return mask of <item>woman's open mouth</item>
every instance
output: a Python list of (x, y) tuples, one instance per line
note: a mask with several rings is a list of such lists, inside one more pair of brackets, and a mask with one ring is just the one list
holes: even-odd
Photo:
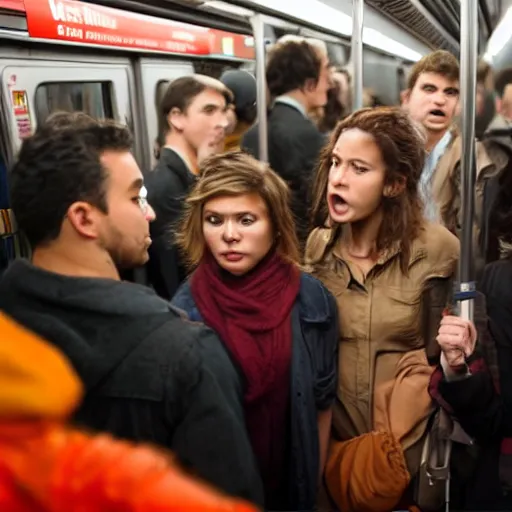
[(329, 202), (332, 210), (335, 214), (340, 215), (344, 215), (348, 212), (349, 208), (348, 204), (342, 197), (337, 194), (331, 194), (329, 198)]

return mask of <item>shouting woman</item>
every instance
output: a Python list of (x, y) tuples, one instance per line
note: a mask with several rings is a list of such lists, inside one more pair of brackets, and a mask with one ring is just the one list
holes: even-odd
[(417, 189), (425, 157), (420, 133), (406, 113), (397, 108), (382, 107), (359, 110), (338, 124), (324, 153), (317, 176), (314, 193), (314, 230), (309, 237), (306, 258), (312, 273), (321, 280), (336, 298), (340, 317), (339, 344), (339, 383), (333, 413), (333, 435), (326, 472), (327, 489), (340, 510), (379, 512), (426, 499), (418, 479), (422, 449), (434, 407), (428, 393), (428, 383), (439, 352), (435, 339), (441, 312), (451, 289), (450, 280), (455, 270), (459, 251), (459, 241), (442, 226), (427, 223), (422, 217), (422, 208)]

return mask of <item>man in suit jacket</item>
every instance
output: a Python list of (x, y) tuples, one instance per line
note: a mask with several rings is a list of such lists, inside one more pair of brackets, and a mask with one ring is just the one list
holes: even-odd
[[(280, 40), (270, 52), (266, 72), (268, 89), (274, 102), (268, 116), (268, 141), (270, 166), (289, 184), (292, 195), (292, 208), (295, 218), (300, 242), (304, 245), (308, 236), (310, 200), (310, 192), (320, 152), (326, 140), (309, 117), (310, 112), (327, 104), (327, 92), (331, 85), (329, 62), (325, 45), (319, 41), (295, 37), (288, 37)], [(259, 155), (258, 125), (254, 125), (246, 134), (241, 146), (258, 159)]]
[(226, 128), (228, 124), (227, 109), (232, 100), (232, 92), (218, 80), (202, 75), (197, 74), (178, 78), (170, 83), (159, 107), (159, 127), (165, 135), (164, 145), (161, 149), (159, 161), (154, 170), (145, 175), (145, 182), (148, 193), (148, 201), (155, 211), (156, 219), (150, 226), (153, 243), (150, 249), (150, 259), (148, 263), (148, 276), (150, 283), (161, 297), (171, 299), (186, 275), (185, 266), (174, 243), (175, 228), (180, 219), (186, 197), (198, 175), (200, 157), (216, 151), (224, 139)]

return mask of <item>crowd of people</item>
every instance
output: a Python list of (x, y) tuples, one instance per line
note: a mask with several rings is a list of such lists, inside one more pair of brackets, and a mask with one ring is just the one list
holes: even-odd
[[(435, 51), (414, 64), (399, 106), (383, 106), (375, 96), (366, 108), (350, 112), (350, 75), (331, 64), (324, 44), (308, 38), (288, 37), (271, 48), (267, 61), (269, 163), (260, 162), (255, 79), (248, 71), (229, 70), (218, 79), (195, 74), (171, 81), (161, 101), (156, 168), (143, 173), (133, 155), (130, 128), (110, 120), (96, 120), (83, 113), (54, 113), (24, 142), (11, 172), (10, 195), (17, 221), (32, 250), (31, 258), (15, 260), (0, 278), (0, 509), (14, 512), (91, 510), (118, 511), (314, 511), (368, 512), (465, 510), (509, 510), (512, 505), (512, 383), (508, 383), (512, 361), (511, 259), (512, 236), (510, 99), (512, 75), (507, 69), (494, 78), (496, 115), (476, 143), (474, 254), (479, 286), (473, 323), (454, 315), (453, 286), (460, 254), (461, 206), (461, 138), (457, 120), (459, 107), (459, 61), (447, 51)], [(147, 271), (147, 286), (120, 279), (124, 271), (142, 267)], [(479, 113), (483, 113), (490, 69), (482, 69), (479, 78)]]

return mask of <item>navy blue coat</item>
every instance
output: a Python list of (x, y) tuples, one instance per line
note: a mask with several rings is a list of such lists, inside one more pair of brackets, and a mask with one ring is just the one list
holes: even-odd
[[(318, 485), (319, 465), (319, 442), (317, 418), (318, 412), (330, 408), (335, 400), (337, 386), (338, 346), (339, 332), (336, 300), (319, 280), (308, 274), (302, 272), (300, 291), (295, 305), (292, 311), (292, 326), (293, 340), (292, 344), (290, 421), (289, 425), (288, 444), (290, 449), (288, 465), (289, 499), (289, 510), (300, 511), (312, 511), (315, 506)], [(172, 301), (173, 305), (185, 311), (192, 321), (203, 322), (202, 318), (193, 298), (188, 280), (180, 288)]]

